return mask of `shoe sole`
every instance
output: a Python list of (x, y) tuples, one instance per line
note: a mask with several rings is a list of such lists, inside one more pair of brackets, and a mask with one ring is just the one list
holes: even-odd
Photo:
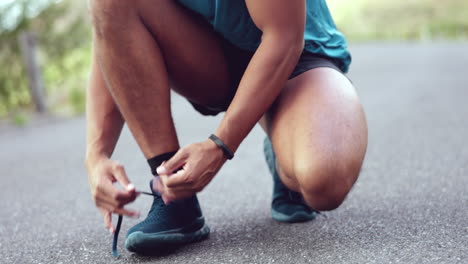
[(313, 220), (316, 218), (317, 214), (316, 212), (309, 213), (303, 212), (295, 212), (295, 213), (291, 215), (287, 215), (277, 211), (273, 209), (271, 209), (271, 215), (273, 219), (279, 222), (290, 223), (294, 223), (305, 222)]
[(191, 224), (185, 227), (156, 233), (144, 233), (140, 231), (132, 233), (126, 237), (125, 246), (129, 251), (142, 254), (156, 254), (185, 244), (192, 243), (205, 239), (209, 236), (210, 230), (208, 226), (204, 222), (203, 217), (198, 218)]

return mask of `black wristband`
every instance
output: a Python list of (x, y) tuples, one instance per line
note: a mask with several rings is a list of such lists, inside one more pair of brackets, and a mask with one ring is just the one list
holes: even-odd
[(227, 159), (231, 160), (234, 156), (234, 154), (233, 153), (225, 143), (215, 135), (213, 134), (211, 135), (210, 135), (209, 139), (213, 141), (218, 147), (222, 149), (223, 152)]

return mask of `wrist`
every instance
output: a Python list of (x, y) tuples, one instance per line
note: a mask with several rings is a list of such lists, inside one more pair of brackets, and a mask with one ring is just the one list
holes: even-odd
[(85, 162), (85, 166), (88, 170), (93, 167), (101, 161), (110, 159), (110, 157), (107, 153), (101, 152), (98, 153), (94, 152), (88, 152), (86, 153)]
[(229, 160), (231, 160), (234, 156), (234, 152), (218, 137), (214, 134), (213, 134), (209, 136), (209, 140), (211, 140), (216, 146), (216, 147), (220, 149), (225, 157), (226, 158)]
[(222, 149), (217, 146), (212, 140), (208, 139), (206, 140), (208, 145), (209, 145), (209, 148), (213, 150), (219, 157), (226, 158), (224, 153)]
[[(222, 122), (222, 123), (215, 132), (214, 135), (218, 137), (228, 148), (233, 154), (235, 153), (241, 142), (243, 138), (239, 138), (240, 134), (238, 130), (233, 129), (232, 130), (230, 125), (225, 125), (229, 122)], [(233, 131), (237, 131), (234, 134)]]

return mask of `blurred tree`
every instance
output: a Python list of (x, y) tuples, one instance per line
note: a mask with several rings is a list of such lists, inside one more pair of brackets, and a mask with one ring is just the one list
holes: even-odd
[[(68, 0), (0, 0), (0, 118), (17, 109), (31, 106), (31, 102), (25, 70), (17, 38), (22, 31), (31, 31), (37, 36), (39, 45), (39, 61), (42, 68), (44, 84), (48, 93), (47, 100), (52, 111), (65, 111), (69, 113), (79, 113), (84, 111), (85, 87), (90, 60), (91, 41), (90, 26), (87, 18), (86, 1)], [(328, 0), (337, 24), (350, 40), (383, 40), (434, 39), (439, 38), (468, 39), (468, 0), (396, 0), (392, 1), (380, 0)]]
[[(44, 81), (48, 92), (53, 95), (49, 100), (53, 104), (67, 104), (69, 94), (73, 94), (74, 99), (78, 93), (84, 95), (84, 83), (86, 79), (86, 70), (89, 63), (90, 37), (90, 28), (86, 19), (86, 6), (80, 1), (28, 0), (15, 0), (0, 6), (0, 61), (2, 65), (0, 69), (0, 117), (4, 116), (10, 112), (21, 107), (28, 107), (31, 103), (31, 98), (28, 89), (26, 74), (18, 42), (18, 35), (24, 31), (31, 31), (36, 35), (39, 45), (40, 62), (44, 76)], [(76, 102), (75, 111), (81, 111), (85, 102)]]

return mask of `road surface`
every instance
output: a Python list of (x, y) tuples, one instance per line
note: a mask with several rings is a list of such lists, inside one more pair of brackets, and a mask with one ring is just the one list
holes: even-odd
[[(271, 179), (265, 166), (262, 151), (263, 132), (257, 127), (244, 142), (233, 160), (228, 163), (203, 193), (199, 196), (206, 219), (212, 230), (209, 240), (184, 247), (166, 256), (144, 257), (126, 252), (120, 239), (121, 258), (115, 260), (111, 254), (111, 236), (104, 227), (100, 216), (92, 202), (83, 165), (85, 146), (85, 118), (39, 122), (25, 128), (3, 127), (0, 131), (0, 263), (306, 263), (468, 263), (468, 43), (386, 44), (379, 43), (352, 45), (354, 61), (350, 75), (361, 97), (367, 113), (370, 134), (368, 152), (361, 176), (348, 198), (340, 208), (309, 223), (299, 224), (279, 224), (270, 219)], [(200, 117), (182, 98), (175, 97), (173, 103), (176, 125), (183, 145), (205, 139), (216, 127), (221, 117), (211, 118)], [(125, 165), (128, 173), (139, 189), (145, 189), (150, 176), (146, 162), (126, 129), (117, 148), (116, 158)], [(150, 197), (141, 197), (131, 206), (145, 215), (150, 203)], [(139, 220), (125, 219), (121, 239), (129, 227)]]

